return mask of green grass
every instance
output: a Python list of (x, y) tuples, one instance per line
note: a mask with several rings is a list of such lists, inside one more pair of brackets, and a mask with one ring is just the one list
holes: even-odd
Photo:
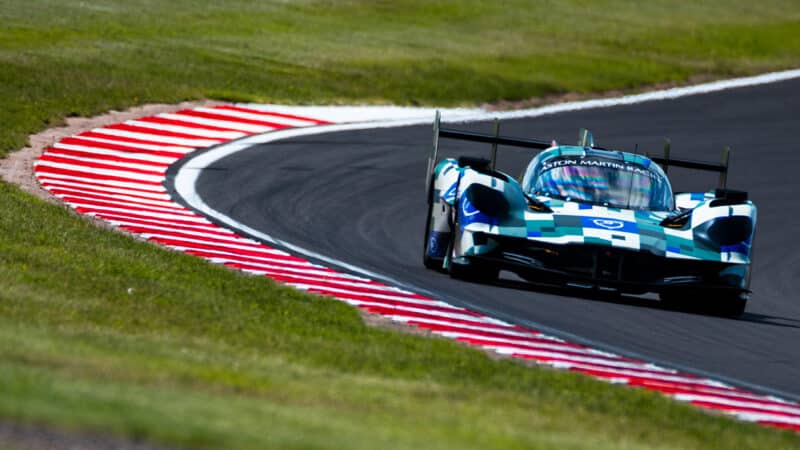
[(117, 1), (5, 0), (0, 11), (0, 121), (5, 127), (0, 136), (0, 153), (23, 146), (27, 134), (61, 121), (65, 115), (90, 115), (135, 104), (205, 97), (287, 103), (336, 103), (465, 104), (503, 99), (511, 100), (562, 92), (588, 92), (634, 87), (662, 81), (682, 81), (694, 74), (733, 76), (791, 67), (800, 62), (800, 7), (795, 0), (751, 2), (744, 0), (687, 2), (655, 1), (428, 1), (247, 2), (243, 1)]
[(354, 310), (338, 302), (306, 296), (263, 279), (241, 275), (196, 259), (100, 230), (63, 209), (31, 198), (5, 183), (0, 188), (0, 277), (0, 417), (81, 429), (98, 429), (126, 436), (200, 448), (653, 448), (788, 448), (800, 444), (799, 436), (715, 417), (648, 392), (627, 390), (576, 375), (527, 368), (509, 361), (493, 361), (480, 353), (443, 340), (409, 336), (365, 327)]
[[(344, 305), (282, 288), (265, 279), (248, 277), (99, 229), (67, 212), (0, 182), (0, 419), (106, 432), (196, 448), (790, 448), (800, 445), (798, 435), (715, 417), (650, 393), (619, 388), (574, 375), (527, 368), (440, 340), (406, 336), (365, 327), (355, 311)], [(795, 2), (640, 2), (480, 2), (366, 1), (362, 2), (38, 1), (5, 0), (0, 12), (0, 155), (22, 146), (28, 134), (59, 123), (67, 116), (93, 114), (147, 102), (169, 102), (202, 97), (294, 103), (340, 103), (463, 104), (571, 91), (591, 92), (687, 79), (693, 75), (732, 76), (791, 67), (800, 61), (800, 6)]]

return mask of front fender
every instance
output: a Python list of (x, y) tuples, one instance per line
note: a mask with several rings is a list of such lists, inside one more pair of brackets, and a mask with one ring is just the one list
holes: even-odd
[(702, 203), (692, 211), (691, 224), (691, 229), (695, 244), (700, 248), (719, 253), (722, 262), (749, 263), (755, 234), (757, 218), (757, 211), (755, 205), (749, 201), (741, 204), (729, 205), (715, 205), (715, 200)]
[(525, 237), (527, 232), (524, 216), (527, 202), (518, 183), (514, 179), (503, 174), (491, 175), (466, 168), (461, 170), (461, 175), (457, 183), (456, 198), (453, 207), (453, 218), (455, 226), (453, 248), (455, 257), (485, 254), (495, 249), (496, 245), (490, 240), (481, 239), (476, 241), (473, 234), (479, 232), (490, 235)]

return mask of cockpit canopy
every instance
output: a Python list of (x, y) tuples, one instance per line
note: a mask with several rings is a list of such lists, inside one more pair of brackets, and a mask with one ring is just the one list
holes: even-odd
[(643, 156), (614, 151), (597, 150), (581, 147), (561, 146), (544, 151), (531, 161), (523, 179), (522, 188), (529, 196), (543, 196), (582, 203), (627, 209), (657, 211), (670, 211), (674, 209), (674, 202), (672, 190), (668, 180), (661, 169)]

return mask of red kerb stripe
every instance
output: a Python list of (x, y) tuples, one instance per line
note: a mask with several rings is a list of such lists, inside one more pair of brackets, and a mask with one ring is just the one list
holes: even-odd
[(695, 406), (711, 409), (732, 412), (739, 412), (759, 414), (767, 414), (786, 417), (790, 417), (800, 419), (800, 414), (796, 414), (754, 407), (730, 405), (704, 401), (691, 401), (689, 403)]
[(134, 144), (130, 145), (117, 144), (87, 139), (75, 138), (71, 137), (60, 140), (59, 143), (69, 145), (82, 146), (92, 148), (118, 151), (122, 152), (139, 153), (149, 155), (167, 157), (178, 159), (183, 157), (185, 153), (176, 152), (152, 150), (145, 149), (138, 147)]
[(158, 181), (149, 181), (132, 178), (100, 174), (84, 171), (44, 166), (36, 166), (35, 171), (37, 174), (42, 173), (47, 173), (64, 175), (76, 177), (81, 177), (94, 180), (104, 180), (122, 182), (136, 184), (160, 186), (162, 184)]
[(57, 157), (57, 155), (62, 155), (94, 160), (101, 161), (111, 161), (126, 164), (135, 164), (152, 166), (155, 168), (165, 168), (170, 165), (170, 163), (150, 161), (146, 160), (122, 157), (120, 156), (102, 154), (88, 150), (78, 150), (58, 148), (51, 148), (47, 150), (47, 156)]
[(93, 131), (81, 133), (78, 136), (109, 140), (133, 144), (138, 144), (151, 145), (165, 147), (178, 147), (190, 149), (194, 149), (198, 147), (186, 145), (181, 145), (168, 142), (151, 139), (144, 139), (121, 136)]
[(187, 110), (177, 112), (176, 114), (222, 121), (233, 122), (249, 125), (268, 127), (278, 129), (286, 128), (290, 127), (285, 124), (278, 123), (265, 120), (256, 120), (223, 114), (219, 114), (202, 111)]
[(184, 127), (204, 130), (224, 132), (236, 132), (246, 134), (253, 134), (255, 133), (230, 128), (226, 128), (215, 126), (199, 124), (194, 122), (184, 121), (154, 116), (152, 117), (148, 117), (136, 119), (138, 121), (166, 125), (171, 125)]
[(51, 155), (49, 152), (39, 157), (39, 160), (84, 167), (92, 169), (101, 169), (143, 174), (144, 175), (159, 176), (163, 176), (166, 170), (166, 166), (162, 166), (162, 168), (158, 170), (147, 170), (114, 165), (83, 161), (79, 161), (67, 158), (60, 157), (56, 155)]
[(158, 129), (133, 125), (123, 123), (122, 124), (111, 125), (105, 128), (136, 133), (175, 138), (195, 140), (204, 140), (222, 142), (229, 140), (224, 138), (212, 138), (205, 136), (161, 130)]
[(322, 120), (305, 117), (282, 113), (247, 108), (230, 105), (222, 105), (215, 108), (218, 109), (223, 109), (261, 115), (277, 117), (296, 120), (299, 120), (321, 125), (332, 123)]

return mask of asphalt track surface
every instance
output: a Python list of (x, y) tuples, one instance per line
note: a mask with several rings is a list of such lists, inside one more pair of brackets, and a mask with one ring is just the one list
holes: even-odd
[[(549, 288), (522, 283), (506, 272), (498, 284), (486, 285), (457, 281), (422, 267), (421, 254), (425, 218), (424, 175), (431, 138), (430, 125), (332, 133), (280, 141), (253, 147), (221, 160), (204, 171), (196, 184), (199, 195), (213, 208), (246, 225), (277, 238), (399, 280), (407, 286), (433, 294), (453, 304), (603, 348), (665, 364), (765, 392), (800, 400), (800, 171), (800, 79), (663, 101), (659, 101), (501, 122), (502, 135), (551, 139), (573, 144), (580, 126), (591, 129), (599, 146), (660, 153), (664, 135), (672, 139), (672, 156), (718, 161), (723, 145), (733, 146), (728, 186), (747, 190), (759, 209), (752, 284), (753, 294), (743, 317), (736, 319), (665, 309), (653, 296), (612, 298), (582, 291)], [(675, 169), (669, 173), (675, 191), (702, 190), (716, 186), (715, 174)], [(532, 156), (524, 150), (500, 148), (499, 168), (516, 176)], [(442, 140), (444, 155), (487, 154), (487, 147)], [(452, 127), (489, 132), (491, 123), (472, 123)]]

